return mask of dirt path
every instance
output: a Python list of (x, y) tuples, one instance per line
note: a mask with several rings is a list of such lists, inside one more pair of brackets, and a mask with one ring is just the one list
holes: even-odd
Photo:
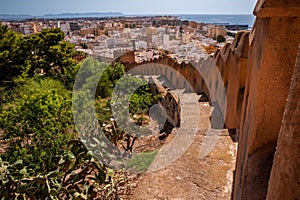
[[(132, 195), (128, 196), (122, 199), (136, 199), (140, 200), (145, 199), (207, 199), (216, 199), (225, 200), (231, 198), (231, 194), (233, 175), (233, 171), (235, 166), (236, 144), (231, 139), (227, 130), (211, 130), (210, 127), (209, 116), (211, 115), (213, 108), (207, 103), (199, 103), (200, 117), (198, 121), (198, 131), (195, 135), (191, 145), (189, 147), (177, 160), (159, 170), (145, 173), (139, 176), (135, 183), (132, 191)], [(212, 150), (207, 156), (200, 158), (200, 147), (202, 144), (208, 131), (215, 134), (219, 135), (217, 143)], [(188, 109), (187, 112), (198, 113)]]

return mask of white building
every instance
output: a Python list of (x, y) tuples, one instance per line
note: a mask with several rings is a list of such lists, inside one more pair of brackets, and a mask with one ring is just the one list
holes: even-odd
[(168, 49), (170, 45), (170, 41), (169, 36), (168, 34), (164, 34), (163, 37), (163, 48), (168, 50)]
[(19, 28), (21, 33), (25, 35), (32, 34), (33, 32), (33, 27), (29, 25), (22, 24)]
[(109, 48), (113, 48), (115, 45), (115, 38), (110, 38), (106, 40), (107, 46)]
[(70, 27), (69, 22), (58, 22), (58, 28), (60, 28), (64, 33), (66, 36), (70, 31)]
[(135, 44), (135, 46), (137, 50), (146, 49), (148, 48), (147, 43), (146, 41), (136, 41)]
[(154, 48), (158, 46), (159, 45), (158, 42), (158, 35), (152, 35), (152, 47)]

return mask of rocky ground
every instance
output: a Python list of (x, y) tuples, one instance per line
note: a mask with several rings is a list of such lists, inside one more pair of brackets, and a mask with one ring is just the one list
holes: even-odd
[[(138, 174), (132, 174), (128, 185), (126, 195), (121, 195), (122, 199), (177, 199), (216, 199), (225, 200), (231, 198), (232, 185), (236, 154), (236, 143), (234, 143), (227, 130), (214, 130), (210, 129), (210, 123), (209, 118), (213, 109), (208, 103), (202, 103), (199, 103), (200, 115), (197, 133), (188, 149), (175, 161), (161, 169)], [(200, 158), (200, 148), (206, 138), (207, 132), (218, 135), (218, 139), (216, 144), (209, 154), (204, 157)], [(151, 140), (155, 147), (159, 147), (161, 145), (167, 145), (176, 135), (176, 128), (163, 143), (154, 140), (155, 136), (153, 136)]]

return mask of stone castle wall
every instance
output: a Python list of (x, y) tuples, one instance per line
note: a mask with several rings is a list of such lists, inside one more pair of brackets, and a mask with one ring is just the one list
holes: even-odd
[(277, 148), (273, 162), (268, 189), (267, 198), (268, 200), (293, 199), (299, 199), (300, 195), (300, 155), (300, 136), (299, 132), (300, 128), (300, 45), (299, 47), (297, 61), (294, 69), (294, 73), (290, 90), (289, 89), (289, 94), (282, 123), (277, 145)]
[(226, 44), (225, 47), (215, 53), (214, 57), (209, 57), (198, 62), (184, 63), (185, 62), (179, 63), (175, 60), (167, 56), (160, 56), (159, 58), (139, 63), (134, 62), (134, 52), (128, 52), (115, 61), (123, 63), (127, 72), (134, 75), (163, 75), (171, 82), (167, 86), (172, 89), (184, 89), (188, 91), (206, 95), (211, 103), (219, 108), (224, 122), (226, 123), (218, 128), (223, 128), (238, 129), (240, 120), (243, 97), (246, 79), (247, 66), (249, 43), (249, 32), (245, 31), (240, 31), (232, 44)]
[[(270, 174), (273, 163), (274, 154), (280, 143), (282, 138), (277, 139), (282, 126), (282, 122), (293, 75), (298, 48), (300, 41), (300, 0), (259, 0), (255, 8), (254, 12), (256, 19), (249, 38), (249, 45), (247, 75), (240, 121), (240, 125), (237, 160), (234, 185), (234, 199), (266, 199), (269, 183)], [(299, 199), (299, 192), (297, 196), (284, 196), (278, 197), (275, 199)], [(295, 154), (288, 155), (288, 159), (293, 159), (293, 157), (299, 157), (299, 151)], [(269, 193), (273, 193), (274, 185), (269, 189)], [(291, 115), (286, 118), (297, 120)], [(269, 185), (273, 185), (272, 180), (272, 179)]]
[(150, 75), (165, 75), (169, 80), (171, 85), (204, 94), (208, 97), (209, 101), (219, 109), (224, 122), (224, 128), (235, 129), (238, 134), (238, 151), (233, 192), (233, 199), (239, 200), (250, 199), (300, 199), (299, 187), (300, 179), (300, 152), (299, 127), (300, 123), (299, 98), (299, 68), (299, 56), (296, 64), (298, 48), (300, 41), (300, 0), (259, 0), (254, 11), (256, 19), (251, 32), (245, 31), (239, 32), (231, 44), (227, 44), (212, 56), (195, 63), (178, 63), (170, 57), (164, 56), (142, 63), (138, 63), (126, 56), (127, 61), (123, 63), (128, 71), (139, 74)]
[(149, 77), (151, 91), (154, 96), (158, 95), (162, 98), (159, 98), (157, 103), (164, 108), (166, 117), (166, 121), (167, 121), (174, 127), (179, 127), (180, 125), (181, 106), (178, 98), (173, 91), (169, 90), (169, 88), (165, 88), (160, 81), (156, 79), (153, 77)]

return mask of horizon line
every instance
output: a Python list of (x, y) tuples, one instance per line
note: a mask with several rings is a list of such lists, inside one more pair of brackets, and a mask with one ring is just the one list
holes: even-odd
[(24, 15), (36, 17), (42, 16), (53, 15), (72, 14), (102, 14), (117, 13), (125, 16), (128, 15), (171, 15), (169, 16), (176, 15), (253, 15), (253, 13), (126, 13), (115, 11), (99, 12), (91, 11), (89, 12), (64, 12), (54, 13), (36, 14), (26, 14), (22, 13), (18, 14), (2, 13), (0, 13), (0, 15), (6, 15), (17, 16)]

